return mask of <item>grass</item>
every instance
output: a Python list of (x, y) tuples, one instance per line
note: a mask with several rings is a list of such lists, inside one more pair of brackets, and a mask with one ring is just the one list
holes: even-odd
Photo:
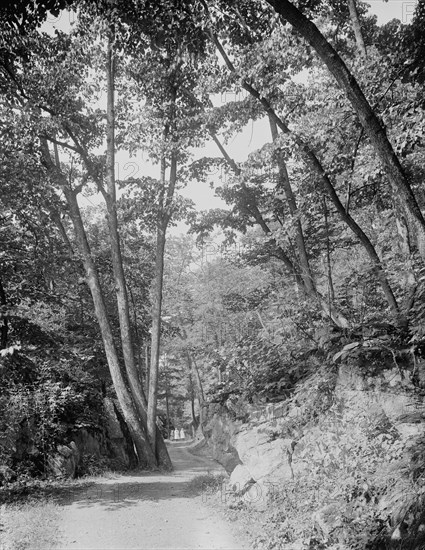
[(10, 483), (0, 488), (0, 550), (49, 550), (57, 547), (60, 535), (58, 528), (60, 517), (60, 503), (68, 497), (70, 489), (75, 490), (83, 489), (93, 484), (96, 476), (91, 476), (72, 481), (60, 480), (27, 480), (23, 482)]
[(188, 487), (188, 491), (192, 496), (204, 495), (208, 494), (209, 495), (213, 494), (221, 490), (223, 486), (227, 479), (228, 479), (226, 475), (220, 473), (216, 474), (211, 473), (207, 474), (201, 475), (195, 477), (189, 482)]
[(59, 507), (54, 501), (44, 501), (36, 500), (25, 504), (17, 503), (7, 506), (2, 504), (0, 515), (1, 543), (0, 550), (49, 550), (57, 547), (58, 539), (60, 534), (58, 530), (59, 514)]

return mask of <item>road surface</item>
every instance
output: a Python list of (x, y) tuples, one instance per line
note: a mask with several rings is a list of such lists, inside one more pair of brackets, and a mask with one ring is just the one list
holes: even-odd
[(189, 490), (189, 483), (194, 477), (209, 473), (219, 473), (223, 471), (219, 465), (208, 458), (192, 455), (187, 449), (188, 443), (174, 442), (168, 445), (175, 470), (171, 473), (141, 473), (122, 476), (112, 479), (102, 478), (89, 488), (70, 491), (65, 497), (61, 508), (60, 531), (60, 544), (56, 550), (116, 550), (120, 549), (185, 550), (193, 549), (212, 550), (248, 550), (249, 546), (225, 519), (206, 505), (207, 494), (194, 496)]

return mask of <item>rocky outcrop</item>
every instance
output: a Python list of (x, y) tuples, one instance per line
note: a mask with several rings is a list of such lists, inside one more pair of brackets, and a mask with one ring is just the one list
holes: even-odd
[(73, 441), (68, 445), (58, 445), (55, 453), (49, 456), (47, 462), (47, 466), (50, 473), (57, 477), (62, 477), (71, 478), (75, 477), (76, 472), (80, 459), (81, 455), (74, 441)]
[(221, 464), (229, 474), (234, 470), (237, 465), (241, 463), (238, 453), (234, 446), (234, 441), (236, 433), (238, 432), (240, 423), (234, 422), (232, 416), (225, 408), (218, 405), (213, 404), (208, 407), (207, 412), (209, 420), (203, 427), (203, 433), (212, 452), (212, 457)]
[(411, 373), (404, 373), (396, 366), (376, 369), (373, 373), (361, 364), (347, 362), (336, 368), (324, 369), (299, 385), (291, 398), (279, 403), (256, 406), (228, 401), (222, 405), (214, 404), (205, 407), (204, 416), (205, 420), (204, 433), (215, 459), (223, 465), (230, 474), (230, 487), (241, 496), (256, 486), (257, 500), (263, 500), (269, 492), (298, 481), (300, 486), (314, 478), (326, 480), (326, 471), (330, 480), (337, 470), (340, 474), (341, 491), (336, 487), (332, 498), (321, 507), (319, 498), (311, 500), (317, 504), (311, 511), (311, 521), (326, 539), (343, 529), (348, 516), (342, 513), (342, 507), (350, 498), (360, 507), (373, 505), (375, 516), (389, 522), (387, 527), (395, 532), (406, 530), (405, 522), (412, 526), (416, 520), (410, 512), (418, 494), (412, 494), (413, 478), (425, 473), (425, 403), (424, 392), (412, 382)]
[[(0, 473), (0, 485), (6, 483), (10, 478), (15, 467), (19, 468), (20, 462), (29, 460), (34, 463), (40, 473), (46, 472), (57, 477), (65, 477), (72, 478), (84, 472), (85, 456), (96, 465), (97, 458), (104, 466), (107, 462), (114, 469), (127, 469), (133, 467), (137, 461), (131, 438), (124, 420), (116, 402), (110, 398), (104, 398), (104, 411), (103, 426), (77, 426), (67, 425), (67, 436), (62, 443), (56, 446), (54, 451), (45, 456), (42, 449), (38, 448), (34, 441), (35, 422), (33, 418), (25, 418), (10, 436), (8, 443), (10, 449), (12, 470), (9, 468)], [(51, 448), (47, 440), (44, 446)]]

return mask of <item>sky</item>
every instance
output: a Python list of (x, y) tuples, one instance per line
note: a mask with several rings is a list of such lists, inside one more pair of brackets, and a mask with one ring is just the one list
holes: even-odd
[[(258, 120), (249, 124), (245, 129), (226, 145), (227, 152), (237, 161), (244, 161), (249, 154), (262, 146), (265, 142), (270, 141), (270, 131), (266, 120)], [(409, 23), (412, 18), (416, 2), (411, 0), (387, 0), (369, 0), (370, 12), (377, 16), (378, 24), (384, 24), (395, 17), (405, 23)], [(124, 152), (118, 152), (116, 156), (116, 179), (125, 179), (129, 177), (139, 177), (143, 175), (149, 175), (153, 177), (159, 177), (159, 168), (150, 166), (142, 156), (131, 158)], [(214, 191), (207, 184), (192, 182), (179, 192), (194, 201), (197, 210), (226, 207), (222, 200), (214, 195)], [(50, 16), (41, 30), (51, 33), (56, 29), (68, 31), (74, 17), (73, 13), (64, 12), (57, 18)], [(221, 156), (214, 142), (204, 148), (196, 151), (196, 156)], [(185, 228), (184, 224), (180, 224), (171, 230), (175, 233), (183, 232)], [(226, 102), (237, 98), (224, 95), (216, 100)], [(95, 196), (90, 199), (85, 199), (90, 203), (98, 202)]]

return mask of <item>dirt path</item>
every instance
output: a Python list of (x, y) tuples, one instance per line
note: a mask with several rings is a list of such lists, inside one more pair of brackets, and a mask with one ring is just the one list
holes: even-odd
[(170, 453), (175, 469), (172, 474), (158, 474), (152, 473), (122, 476), (116, 479), (103, 479), (87, 489), (68, 494), (63, 504), (61, 515), (61, 543), (56, 550), (109, 549), (156, 549), (178, 550), (182, 549), (227, 550), (248, 550), (249, 545), (236, 536), (228, 523), (204, 504), (202, 496), (190, 496), (188, 489), (190, 480), (197, 476), (211, 472), (222, 472), (221, 466), (207, 458), (192, 455), (187, 449), (187, 444), (174, 443), (169, 446)]

